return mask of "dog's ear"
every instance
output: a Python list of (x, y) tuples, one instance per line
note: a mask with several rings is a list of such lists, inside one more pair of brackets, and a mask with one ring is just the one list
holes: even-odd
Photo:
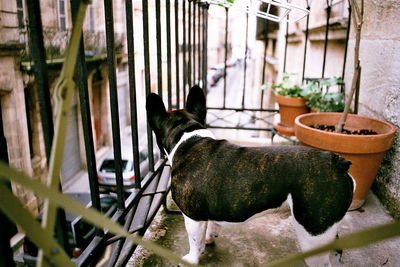
[(199, 86), (195, 85), (190, 90), (187, 99), (186, 106), (186, 110), (196, 116), (201, 124), (205, 124), (205, 120), (207, 111), (206, 108), (206, 99), (202, 89)]
[(157, 136), (161, 128), (161, 124), (165, 119), (167, 117), (167, 113), (163, 102), (161, 98), (161, 97), (156, 94), (152, 93), (150, 93), (147, 97), (146, 102), (146, 106), (147, 116), (149, 124)]

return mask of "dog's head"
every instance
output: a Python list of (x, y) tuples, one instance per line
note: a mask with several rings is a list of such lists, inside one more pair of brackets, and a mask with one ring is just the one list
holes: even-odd
[(185, 132), (190, 132), (197, 129), (203, 129), (205, 124), (206, 112), (206, 101), (205, 96), (202, 90), (199, 86), (195, 86), (190, 89), (186, 103), (186, 109), (167, 111), (161, 98), (159, 95), (152, 93), (147, 96), (146, 104), (147, 116), (149, 124), (152, 129), (155, 133), (158, 145), (161, 151), (164, 152), (164, 147), (168, 153), (169, 153)]

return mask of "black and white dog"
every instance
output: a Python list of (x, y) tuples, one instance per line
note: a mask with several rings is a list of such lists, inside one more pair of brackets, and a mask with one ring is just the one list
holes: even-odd
[[(171, 189), (173, 199), (184, 214), (185, 224), (189, 239), (190, 251), (183, 259), (197, 265), (207, 242), (217, 235), (217, 227), (214, 221), (241, 222), (256, 214), (265, 210), (278, 207), (288, 199), (294, 219), (294, 224), (302, 250), (307, 250), (335, 239), (337, 231), (337, 224), (344, 216), (352, 201), (354, 182), (348, 172), (350, 162), (333, 153), (302, 146), (241, 147), (224, 140), (216, 140), (211, 132), (205, 129), (206, 101), (201, 87), (195, 86), (189, 92), (185, 110), (166, 111), (162, 98), (155, 94), (148, 95), (146, 106), (149, 124), (155, 133), (158, 145), (162, 151), (166, 152), (172, 167)], [(311, 266), (330, 266), (329, 254), (309, 258), (306, 262)]]

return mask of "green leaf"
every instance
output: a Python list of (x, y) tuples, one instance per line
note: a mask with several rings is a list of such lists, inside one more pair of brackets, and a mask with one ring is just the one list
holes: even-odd
[(19, 223), (18, 224), (25, 232), (36, 246), (42, 248), (45, 258), (56, 266), (75, 266), (70, 259), (61, 246), (53, 239), (53, 235), (49, 232), (43, 229), (38, 221), (34, 219), (32, 215), (24, 208), (22, 204), (4, 184), (3, 182), (0, 182), (0, 209), (12, 220)]
[(273, 83), (272, 82), (271, 87), (277, 94), (290, 97), (303, 97), (303, 90), (299, 85), (295, 84), (293, 80), (290, 78), (295, 74), (283, 73), (282, 80), (280, 83)]
[(264, 84), (260, 86), (260, 90), (269, 90), (267, 89), (272, 88), (272, 83), (266, 82), (268, 83), (264, 83)]
[[(61, 193), (55, 189), (46, 187), (39, 179), (32, 179), (25, 174), (12, 168), (0, 161), (0, 180), (8, 180), (21, 185), (37, 194), (46, 198), (54, 205), (65, 209), (79, 216), (81, 216), (88, 222), (99, 228), (103, 228), (116, 235), (129, 239), (135, 243), (144, 247), (152, 251), (156, 254), (173, 262), (177, 262), (189, 266), (194, 266), (186, 262), (169, 250), (157, 245), (153, 242), (144, 240), (134, 235), (130, 235), (122, 226), (102, 214), (94, 208), (87, 208), (77, 201)], [(17, 210), (11, 211), (16, 214), (20, 211)], [(17, 221), (15, 222), (18, 224), (21, 222)]]

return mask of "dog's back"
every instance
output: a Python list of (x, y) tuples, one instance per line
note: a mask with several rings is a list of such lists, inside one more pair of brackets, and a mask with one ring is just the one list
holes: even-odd
[(215, 140), (210, 138), (194, 137), (181, 144), (175, 154), (172, 172), (172, 187), (174, 199), (185, 214), (196, 220), (210, 220), (240, 222), (259, 212), (280, 206), (286, 199), (288, 194), (292, 195), (294, 205), (293, 210), (295, 218), (309, 232), (314, 235), (320, 234), (344, 216), (351, 202), (353, 190), (353, 183), (351, 177), (347, 173), (350, 163), (336, 154), (301, 146), (240, 147), (223, 140)]

